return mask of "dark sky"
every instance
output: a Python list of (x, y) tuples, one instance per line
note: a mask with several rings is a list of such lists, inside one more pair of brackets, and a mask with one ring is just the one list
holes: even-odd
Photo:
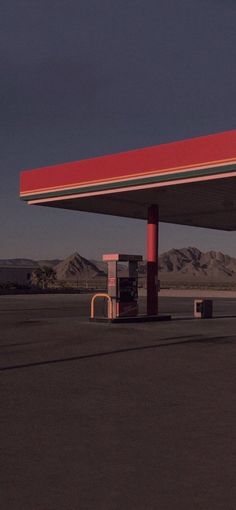
[[(145, 252), (145, 222), (39, 207), (30, 207), (19, 201), (19, 170), (115, 152), (236, 128), (236, 4), (235, 0), (45, 0), (1, 0), (0, 12), (1, 114), (0, 118), (1, 152), (0, 226), (1, 230), (0, 257), (62, 257), (76, 250), (86, 256), (99, 257), (107, 251)], [(160, 250), (191, 245), (204, 250), (217, 249), (236, 256), (236, 234), (168, 225), (161, 225)]]

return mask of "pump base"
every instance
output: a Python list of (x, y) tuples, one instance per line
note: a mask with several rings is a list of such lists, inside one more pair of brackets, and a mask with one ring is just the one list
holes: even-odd
[(167, 321), (171, 320), (171, 315), (155, 315), (151, 316), (145, 315), (138, 315), (140, 316), (128, 317), (119, 317), (112, 319), (106, 318), (104, 317), (90, 318), (90, 322), (96, 322), (115, 323), (131, 323), (146, 322)]

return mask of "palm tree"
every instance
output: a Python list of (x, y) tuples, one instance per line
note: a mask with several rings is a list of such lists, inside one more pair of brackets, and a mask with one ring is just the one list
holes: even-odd
[(43, 266), (38, 268), (33, 271), (31, 279), (32, 284), (37, 286), (43, 289), (46, 289), (53, 286), (55, 284), (56, 280), (56, 271), (51, 267), (47, 266)]

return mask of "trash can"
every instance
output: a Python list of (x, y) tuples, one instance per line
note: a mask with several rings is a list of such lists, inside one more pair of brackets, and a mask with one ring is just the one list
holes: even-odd
[(212, 318), (213, 312), (213, 301), (211, 300), (203, 300), (197, 299), (195, 300), (194, 301), (194, 317), (197, 318)]

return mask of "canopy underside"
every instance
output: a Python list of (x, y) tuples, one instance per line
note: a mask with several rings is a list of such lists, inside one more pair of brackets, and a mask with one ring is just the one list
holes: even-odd
[(115, 191), (89, 196), (62, 196), (58, 198), (30, 201), (31, 204), (45, 206), (82, 211), (140, 219), (147, 219), (148, 208), (154, 204), (158, 204), (160, 221), (163, 222), (232, 231), (236, 229), (236, 171), (235, 176), (209, 180), (205, 181), (200, 181), (175, 185), (165, 185), (144, 189), (127, 190), (115, 192)]

